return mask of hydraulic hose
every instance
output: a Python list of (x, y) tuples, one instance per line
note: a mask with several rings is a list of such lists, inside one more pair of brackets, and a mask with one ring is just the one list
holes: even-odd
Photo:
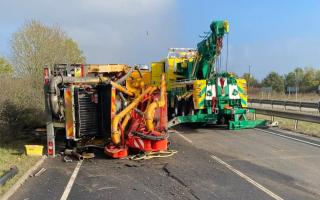
[(60, 107), (58, 99), (58, 85), (62, 83), (62, 77), (60, 76), (56, 76), (51, 80), (49, 88), (49, 97), (50, 107), (52, 112), (55, 117), (59, 117), (60, 111)]
[(133, 66), (135, 67), (131, 67), (131, 69), (126, 73), (128, 74), (126, 74), (122, 77), (116, 81), (119, 85), (120, 84), (127, 80), (127, 79), (136, 68), (138, 72), (140, 77), (142, 78), (143, 77), (140, 69), (139, 66)]
[(128, 91), (134, 93), (136, 95), (138, 95), (140, 92), (140, 90), (136, 88), (131, 85), (131, 84), (129, 80), (126, 84), (126, 89), (127, 87)]
[(121, 84), (125, 81), (126, 81), (126, 79), (130, 76), (133, 71), (134, 71), (135, 67), (131, 67), (131, 69), (122, 77), (116, 81), (116, 83)]
[[(121, 83), (125, 81), (131, 74), (136, 68), (141, 79), (143, 78), (143, 77), (142, 73), (139, 67), (137, 66), (135, 66), (130, 69), (130, 70), (127, 74), (117, 81), (117, 83)], [(136, 95), (140, 94), (140, 89), (138, 89), (134, 86), (131, 85), (130, 81), (127, 81), (126, 83), (126, 87), (128, 91), (134, 93)], [(137, 86), (143, 90), (145, 86), (145, 83), (142, 81), (140, 81), (139, 85)]]
[(110, 82), (112, 86), (121, 92), (127, 94), (129, 96), (134, 96), (134, 93), (128, 90), (122, 86), (120, 85), (116, 82), (110, 81), (112, 82)]
[(163, 73), (161, 78), (160, 95), (160, 99), (159, 101), (155, 101), (150, 104), (149, 105), (146, 110), (145, 114), (146, 126), (149, 131), (153, 131), (154, 129), (154, 125), (153, 123), (155, 111), (157, 108), (161, 108), (165, 106), (166, 100), (165, 101), (166, 95), (166, 85), (165, 76)]
[(143, 76), (139, 66), (135, 66), (135, 67), (137, 70), (139, 74), (140, 78), (143, 78)]
[(124, 131), (131, 117), (130, 113), (129, 113), (127, 114), (126, 114), (122, 123), (121, 126), (121, 127)]
[(147, 135), (137, 131), (134, 131), (132, 132), (134, 136), (135, 135), (143, 139), (151, 140), (156, 141), (163, 140), (168, 138), (168, 134), (166, 131), (165, 133), (158, 136), (152, 135)]
[(137, 105), (141, 102), (145, 95), (151, 93), (155, 90), (156, 90), (156, 87), (150, 86), (142, 93), (142, 94), (138, 96), (123, 110), (115, 116), (114, 117), (112, 120), (112, 128), (111, 139), (113, 143), (113, 144), (118, 145), (120, 142), (121, 138), (121, 134), (118, 129), (118, 127), (119, 123), (124, 116), (130, 113), (133, 109), (137, 107)]

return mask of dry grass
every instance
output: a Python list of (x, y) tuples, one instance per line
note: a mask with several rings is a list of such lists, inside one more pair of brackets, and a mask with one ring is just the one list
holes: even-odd
[[(274, 119), (279, 122), (279, 127), (283, 129), (285, 129), (304, 134), (313, 136), (320, 137), (320, 124), (313, 123), (300, 121), (298, 122), (298, 126), (296, 130), (294, 129), (294, 125), (295, 121), (290, 119), (275, 117)], [(260, 92), (261, 93), (251, 94), (249, 98), (266, 99), (289, 100), (294, 101), (320, 102), (320, 94), (314, 93), (305, 94), (301, 94), (301, 93), (296, 96), (295, 94), (288, 95), (288, 94), (273, 93), (268, 95), (267, 94), (263, 94)], [(257, 118), (260, 119), (264, 119), (271, 120), (271, 116), (261, 115), (257, 114)], [(250, 116), (248, 117), (252, 118), (254, 117)]]
[(0, 196), (6, 192), (20, 177), (40, 159), (40, 157), (29, 157), (24, 154), (24, 148), (23, 148), (26, 141), (22, 140), (18, 141), (16, 141), (6, 145), (2, 144), (0, 144), (0, 176), (8, 170), (12, 165), (16, 165), (18, 167), (19, 171), (17, 175), (6, 183), (4, 186), (0, 187)]
[[(318, 137), (320, 137), (320, 124), (313, 123), (300, 121), (298, 122), (298, 126), (296, 130), (295, 131), (294, 126), (295, 120), (282, 118), (278, 117), (274, 117), (274, 120), (279, 122), (279, 128), (294, 131), (292, 132), (296, 132), (308, 135)], [(257, 119), (262, 119), (271, 120), (271, 116), (270, 116), (258, 114), (256, 116)], [(251, 119), (253, 119), (253, 115), (251, 115), (247, 116)]]
[(296, 96), (295, 94), (291, 94), (277, 93), (268, 94), (259, 92), (260, 93), (251, 94), (250, 93), (249, 98), (266, 99), (274, 99), (281, 100), (300, 101), (304, 101), (319, 102), (320, 100), (320, 94), (314, 93), (300, 93)]

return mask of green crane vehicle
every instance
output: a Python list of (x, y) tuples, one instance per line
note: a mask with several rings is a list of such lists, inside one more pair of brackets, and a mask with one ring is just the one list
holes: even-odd
[(253, 128), (257, 126), (262, 126), (266, 124), (266, 120), (248, 120), (246, 113), (254, 113), (254, 110), (247, 107), (247, 85), (245, 80), (225, 71), (218, 72), (216, 66), (221, 65), (221, 54), (224, 36), (228, 34), (229, 30), (229, 25), (227, 21), (213, 21), (210, 26), (211, 31), (197, 45), (197, 49), (185, 48), (171, 48), (166, 59), (160, 62), (156, 62), (152, 63), (152, 81), (156, 84), (160, 84), (160, 74), (166, 73), (167, 81), (167, 86), (168, 116), (171, 120), (168, 126), (183, 123), (225, 124), (231, 129)]

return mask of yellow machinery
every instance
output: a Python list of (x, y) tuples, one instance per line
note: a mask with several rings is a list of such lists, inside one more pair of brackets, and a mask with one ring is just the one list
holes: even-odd
[(210, 30), (202, 40), (197, 45), (197, 49), (187, 48), (173, 48), (169, 49), (167, 58), (161, 62), (153, 63), (152, 67), (159, 70), (152, 75), (152, 82), (159, 84), (159, 73), (165, 73), (167, 77), (168, 116), (171, 121), (170, 125), (175, 125), (181, 123), (192, 123), (215, 124), (226, 125), (230, 129), (236, 129), (253, 128), (259, 126), (265, 126), (266, 120), (250, 120), (246, 117), (248, 113), (254, 113), (254, 110), (247, 108), (247, 100), (246, 83), (244, 79), (239, 79), (229, 72), (217, 70), (221, 65), (221, 55), (224, 36), (227, 36), (229, 32), (229, 22), (225, 21), (213, 21), (210, 25)]
[[(167, 121), (166, 90), (166, 79), (164, 74), (157, 68), (151, 68), (154, 70), (143, 70), (136, 66), (131, 67), (126, 65), (119, 64), (91, 65), (70, 65), (60, 64), (54, 66), (50, 74), (49, 68), (44, 68), (45, 82), (45, 87), (48, 116), (47, 130), (48, 138), (48, 155), (55, 155), (55, 136), (59, 129), (63, 128), (66, 139), (66, 149), (75, 149), (79, 152), (86, 148), (91, 147), (95, 140), (103, 141), (103, 147), (106, 154), (114, 158), (120, 158), (128, 155), (128, 150), (133, 149), (140, 151), (161, 151), (167, 149)], [(156, 74), (158, 82), (151, 82)]]

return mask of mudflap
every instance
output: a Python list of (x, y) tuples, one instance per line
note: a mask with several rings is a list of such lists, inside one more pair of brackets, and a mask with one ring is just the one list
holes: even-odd
[(217, 123), (217, 115), (213, 113), (211, 114), (197, 114), (193, 115), (179, 116), (172, 119), (168, 122), (168, 128), (169, 128), (176, 125), (186, 123)]
[(131, 136), (133, 137), (128, 137), (127, 142), (127, 146), (130, 148), (138, 149), (141, 151), (148, 152), (155, 151), (164, 151), (168, 149), (168, 141), (167, 139), (159, 140), (153, 140), (143, 139), (139, 137), (135, 136)]
[(112, 158), (118, 159), (120, 158), (124, 158), (128, 156), (128, 148), (125, 146), (115, 146), (110, 144), (105, 146), (104, 153)]

